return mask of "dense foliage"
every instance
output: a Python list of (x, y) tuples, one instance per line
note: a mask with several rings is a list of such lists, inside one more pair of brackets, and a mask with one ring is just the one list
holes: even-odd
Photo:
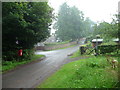
[(119, 35), (118, 30), (119, 32), (118, 25), (117, 17), (116, 15), (114, 19), (113, 17), (113, 21), (110, 23), (104, 21), (94, 25), (93, 30), (94, 28), (93, 36), (97, 35), (98, 34), (105, 40), (110, 40), (112, 38), (119, 38)]
[(74, 7), (76, 6), (71, 7), (66, 4), (68, 3), (63, 3), (60, 8), (59, 13), (57, 17), (57, 20), (54, 26), (55, 30), (56, 28), (56, 33), (57, 37), (64, 41), (67, 40), (75, 40), (88, 35), (91, 31), (91, 29), (92, 31), (91, 26), (93, 23), (89, 18), (85, 18), (83, 12), (78, 10), (78, 8)]
[(120, 14), (119, 12), (118, 19), (118, 37), (120, 40)]
[(100, 45), (99, 47), (98, 45), (99, 54), (104, 54), (108, 53), (115, 52), (117, 53), (120, 48), (120, 45)]
[[(11, 60), (16, 57), (17, 59), (17, 53), (19, 49), (23, 49), (24, 52), (29, 54), (26, 56), (29, 57), (30, 53), (29, 51), (32, 49), (36, 43), (45, 40), (48, 36), (49, 38), (50, 33), (49, 31), (49, 27), (51, 24), (53, 15), (52, 14), (53, 9), (49, 6), (47, 2), (4, 2), (2, 8), (2, 24), (3, 24), (2, 28), (3, 30), (2, 35), (3, 35), (2, 39), (3, 43), (2, 41), (3, 47), (2, 45), (3, 55), (3, 59), (7, 60)], [(30, 50), (26, 50), (29, 49), (31, 49)]]

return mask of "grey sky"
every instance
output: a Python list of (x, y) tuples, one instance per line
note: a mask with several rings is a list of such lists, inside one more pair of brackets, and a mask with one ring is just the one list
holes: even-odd
[(113, 14), (116, 14), (118, 10), (118, 3), (120, 0), (56, 0), (58, 1), (54, 0), (49, 0), (50, 5), (54, 8), (56, 13), (57, 13), (60, 5), (66, 1), (68, 4), (68, 5), (72, 6), (75, 5), (79, 10), (83, 11), (83, 12), (85, 15), (85, 17), (90, 17), (90, 19), (96, 22), (99, 21), (104, 21), (102, 20), (109, 22), (111, 22), (112, 19), (111, 19), (113, 16)]
[[(57, 14), (60, 7), (60, 5), (61, 5), (65, 2), (69, 3), (67, 4), (71, 6), (75, 5), (80, 11), (83, 11), (85, 17), (89, 17), (92, 21), (97, 22), (105, 21), (107, 22), (111, 22), (113, 17), (113, 15), (118, 13), (118, 3), (120, 0), (47, 0), (49, 1), (49, 5), (54, 8), (54, 12)], [(56, 31), (53, 29), (52, 28), (51, 33), (53, 33)]]

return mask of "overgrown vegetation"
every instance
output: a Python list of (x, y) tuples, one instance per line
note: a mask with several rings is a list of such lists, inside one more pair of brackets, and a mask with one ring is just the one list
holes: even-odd
[(52, 13), (53, 9), (48, 5), (48, 2), (3, 2), (2, 5), (2, 30), (3, 28), (2, 37), (2, 53), (3, 57), (2, 59), (6, 61), (10, 61), (14, 59), (18, 59), (20, 60), (21, 56), (20, 58), (17, 56), (18, 52), (18, 50), (23, 49), (23, 54), (25, 58), (29, 59), (31, 56), (31, 49), (33, 49), (35, 44), (38, 42), (44, 41), (46, 38), (50, 36), (50, 30), (49, 26), (51, 25), (52, 21), (54, 15)]

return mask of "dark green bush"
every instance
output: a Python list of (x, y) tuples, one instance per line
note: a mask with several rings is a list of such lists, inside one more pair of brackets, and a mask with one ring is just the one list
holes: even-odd
[(11, 61), (15, 60), (18, 61), (26, 59), (27, 61), (27, 59), (31, 59), (31, 58), (34, 53), (34, 49), (23, 49), (23, 55), (21, 56), (18, 55), (18, 51), (20, 50), (9, 51), (1, 53), (4, 55), (2, 55), (2, 59), (5, 61)]
[(118, 51), (120, 47), (120, 45), (100, 45), (99, 47), (98, 45), (98, 50), (100, 54), (104, 54), (114, 52)]
[(34, 51), (33, 49), (25, 49), (24, 51), (23, 49), (23, 54), (22, 59), (31, 59), (32, 55), (33, 57)]
[(11, 61), (17, 58), (17, 51), (15, 49), (14, 51), (10, 51), (2, 52), (2, 59), (6, 61)]
[(88, 43), (80, 46), (80, 50), (81, 54), (89, 54), (92, 50), (92, 46), (91, 42), (88, 42)]

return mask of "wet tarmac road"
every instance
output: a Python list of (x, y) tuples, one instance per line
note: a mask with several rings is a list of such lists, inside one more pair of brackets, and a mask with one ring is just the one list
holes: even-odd
[(28, 64), (13, 71), (9, 72), (5, 74), (4, 73), (2, 79), (3, 81), (3, 88), (29, 88), (36, 87), (38, 85), (49, 76), (53, 73), (61, 67), (59, 66), (61, 66), (66, 63), (68, 59), (67, 60), (68, 56), (67, 55), (72, 53), (78, 50), (79, 48), (79, 46), (74, 46), (76, 47), (72, 47), (64, 49), (57, 50), (51, 51), (37, 51), (36, 54), (41, 54), (46, 55), (46, 58), (44, 60), (29, 64)]

